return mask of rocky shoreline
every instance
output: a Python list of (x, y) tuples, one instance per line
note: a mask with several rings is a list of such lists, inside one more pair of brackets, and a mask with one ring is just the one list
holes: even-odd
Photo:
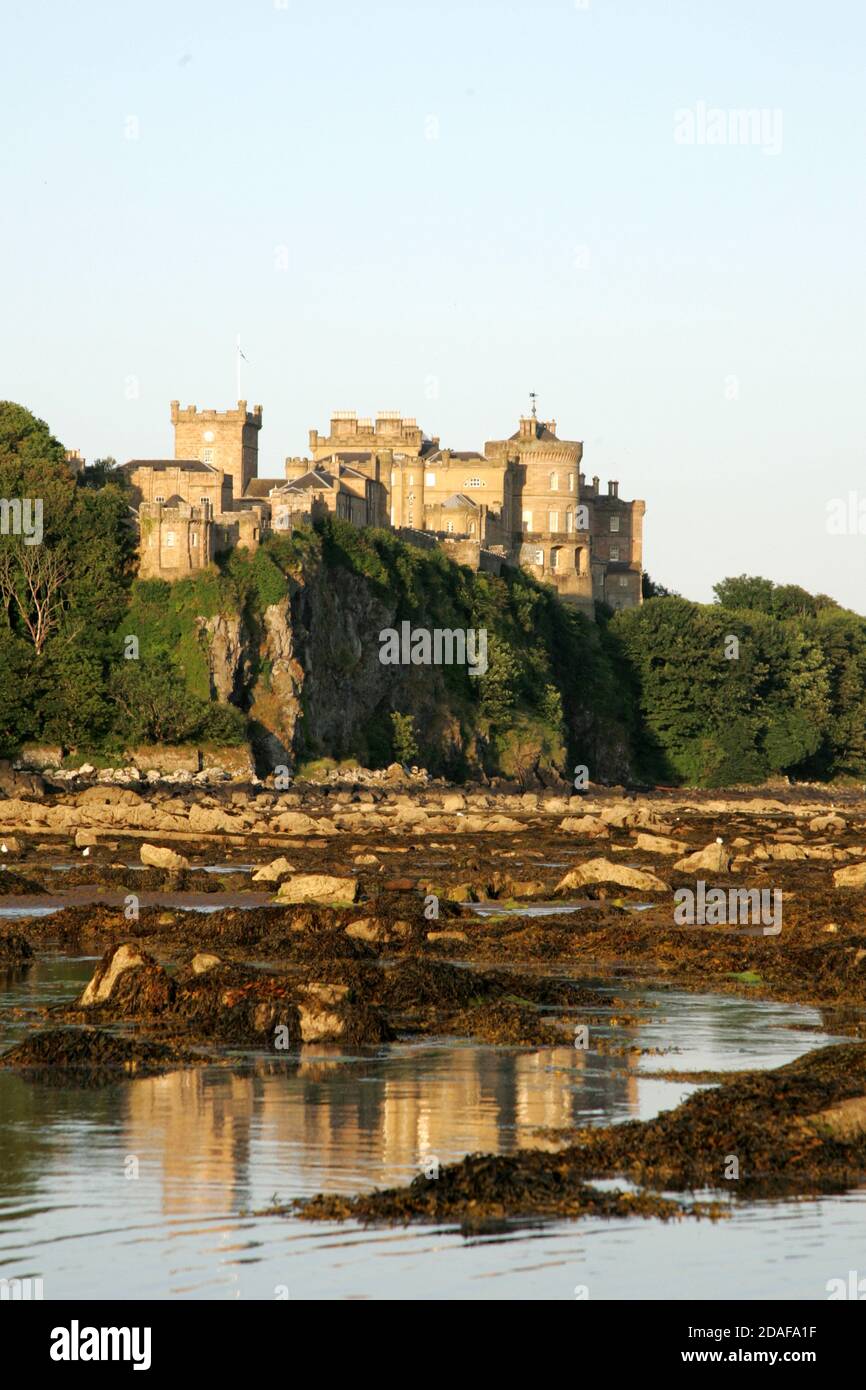
[[(861, 793), (816, 788), (714, 794), (592, 788), (582, 795), (440, 786), (396, 769), (390, 783), (297, 784), (286, 791), (251, 785), (121, 787), (82, 779), (61, 784), (12, 769), (6, 771), (0, 810), (0, 905), (10, 924), (0, 932), (0, 970), (24, 973), (41, 953), (68, 948), (102, 956), (79, 999), (31, 1015), (27, 1035), (0, 1060), (34, 1083), (91, 1084), (201, 1064), (241, 1065), (250, 1048), (284, 1061), (307, 1048), (373, 1048), (436, 1036), (530, 1049), (572, 1047), (581, 1028), (588, 1042), (635, 1065), (634, 1026), (640, 1007), (617, 998), (615, 984), (666, 986), (809, 1003), (821, 1010), (826, 1030), (856, 1041), (822, 1050), (789, 1069), (726, 1078), (646, 1126), (556, 1134), (552, 1153), (469, 1159), (411, 1187), (369, 1198), (333, 1197), (306, 1204), (303, 1215), (391, 1221), (456, 1219), (466, 1225), (554, 1214), (720, 1215), (717, 1204), (659, 1195), (721, 1187), (720, 1156), (738, 1153), (743, 1168), (735, 1196), (844, 1190), (866, 1178), (866, 1044), (866, 882), (866, 804)], [(680, 922), (673, 905), (704, 885), (730, 892), (779, 894), (779, 932), (752, 920)], [(601, 1193), (589, 1184), (598, 1178), (627, 1178), (640, 1192)], [(614, 1004), (616, 1039), (594, 1035)], [(773, 1136), (772, 1151), (751, 1142), (757, 1132)]]

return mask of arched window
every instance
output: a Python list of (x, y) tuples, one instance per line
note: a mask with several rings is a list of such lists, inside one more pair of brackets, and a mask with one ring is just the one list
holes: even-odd
[(550, 491), (558, 491), (559, 486), (558, 473), (556, 472), (550, 473), (549, 484)]
[(573, 513), (571, 508), (567, 508), (565, 515), (565, 525), (566, 533), (571, 533), (573, 530)]

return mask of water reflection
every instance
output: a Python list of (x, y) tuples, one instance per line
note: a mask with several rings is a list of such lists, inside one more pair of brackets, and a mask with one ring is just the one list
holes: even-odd
[[(651, 997), (651, 1014), (638, 1026), (616, 1031), (617, 1041), (679, 1050), (670, 1057), (641, 1059), (564, 1046), (535, 1053), (435, 1040), (348, 1055), (335, 1047), (309, 1046), (284, 1058), (261, 1054), (239, 1058), (239, 1069), (212, 1067), (90, 1089), (41, 1086), (0, 1071), (0, 1273), (7, 1277), (43, 1276), (47, 1297), (238, 1296), (272, 1297), (275, 1283), (291, 1282), (295, 1296), (398, 1292), (384, 1254), (430, 1249), (431, 1234), (340, 1231), (248, 1215), (271, 1202), (324, 1190), (353, 1191), (410, 1180), (434, 1157), (443, 1163), (476, 1151), (499, 1153), (548, 1145), (537, 1129), (642, 1118), (676, 1104), (691, 1088), (652, 1078), (653, 1066), (708, 1067), (777, 1065), (826, 1040), (784, 1026), (818, 1021), (811, 1010), (746, 1000), (670, 993)], [(91, 972), (90, 960), (61, 957), (0, 978), (0, 1028), (9, 1042), (27, 1021), (14, 1011), (72, 995)], [(442, 1263), (410, 1261), (413, 1297), (433, 1297)], [(505, 1273), (511, 1256), (489, 1254), (484, 1274)], [(462, 1259), (457, 1240), (447, 1247), (449, 1262)], [(611, 1027), (597, 1027), (594, 1040), (613, 1037)], [(619, 1227), (619, 1241), (631, 1240), (633, 1227)], [(363, 1276), (348, 1273), (347, 1250)], [(709, 1244), (722, 1238), (705, 1228)], [(464, 1279), (466, 1262), (453, 1272)]]

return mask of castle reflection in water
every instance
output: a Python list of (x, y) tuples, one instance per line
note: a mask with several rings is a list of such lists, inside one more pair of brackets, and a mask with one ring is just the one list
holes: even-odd
[(160, 1078), (139, 1080), (127, 1088), (121, 1127), (127, 1152), (146, 1166), (148, 1179), (161, 1187), (163, 1213), (168, 1216), (244, 1209), (260, 1200), (262, 1169), (268, 1173), (282, 1201), (321, 1190), (350, 1191), (409, 1181), (433, 1161), (450, 1162), (472, 1152), (498, 1153), (555, 1146), (539, 1130), (628, 1118), (636, 1113), (638, 1079), (623, 1057), (588, 1053), (566, 1046), (529, 1053), (454, 1043), (391, 1047), (367, 1058), (348, 1058), (336, 1048), (309, 1047), (286, 1059), (260, 1058), (242, 1074), (222, 1067), (178, 1072)]

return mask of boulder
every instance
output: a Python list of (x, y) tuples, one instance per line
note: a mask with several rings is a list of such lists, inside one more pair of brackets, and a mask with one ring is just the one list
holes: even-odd
[(7, 836), (0, 841), (0, 854), (9, 855), (20, 855), (21, 851), (21, 846), (19, 841), (13, 836)]
[(252, 874), (252, 882), (278, 882), (280, 878), (295, 871), (295, 867), (284, 857), (280, 856), (269, 864), (262, 866)]
[(523, 823), (513, 818), (503, 815), (495, 815), (486, 821), (484, 828), (487, 832), (510, 833), (521, 831), (525, 829)]
[(844, 1144), (860, 1140), (866, 1130), (866, 1097), (853, 1097), (810, 1116), (808, 1122), (823, 1135)]
[(138, 948), (127, 943), (106, 952), (97, 966), (91, 979), (79, 999), (79, 1005), (87, 1007), (107, 1001), (110, 997), (120, 975), (126, 971), (143, 967), (150, 958), (140, 952)]
[(838, 888), (861, 888), (866, 887), (866, 862), (844, 867), (836, 870), (833, 875), (834, 886)]
[(560, 823), (559, 829), (565, 832), (587, 836), (591, 838), (609, 838), (610, 832), (608, 825), (601, 818), (589, 815), (565, 817)]
[(615, 864), (604, 858), (598, 858), (586, 862), (565, 875), (556, 886), (555, 892), (563, 891), (595, 883), (610, 883), (643, 891), (665, 892), (669, 891), (668, 885), (657, 876), (644, 870), (634, 869), (622, 864)]
[(74, 843), (77, 848), (95, 847), (98, 843), (98, 836), (95, 832), (82, 829), (75, 831)]
[(677, 861), (673, 866), (676, 871), (686, 873), (705, 871), (717, 874), (727, 873), (731, 857), (730, 850), (723, 844), (713, 843), (708, 845), (703, 849), (695, 852)]
[(399, 920), (389, 924), (377, 918), (365, 918), (350, 923), (345, 929), (346, 934), (354, 939), (376, 944), (389, 942), (404, 939), (411, 934), (411, 924), (405, 921)]
[(297, 903), (312, 902), (330, 905), (351, 904), (356, 901), (358, 892), (357, 879), (319, 874), (300, 874), (283, 881), (278, 891), (278, 899), (280, 903)]
[(303, 813), (295, 811), (284, 811), (270, 821), (270, 828), (284, 833), (297, 834), (318, 834), (318, 822), (311, 817)]
[(222, 964), (221, 958), (217, 955), (213, 953), (199, 952), (193, 958), (191, 962), (191, 969), (195, 975), (201, 975)]
[(635, 848), (646, 852), (669, 856), (685, 854), (688, 849), (687, 843), (667, 837), (645, 833), (637, 833), (635, 839)]
[(769, 859), (775, 861), (793, 861), (804, 860), (808, 857), (807, 852), (801, 846), (788, 842), (784, 842), (767, 845), (767, 851)]
[(847, 822), (842, 816), (836, 813), (829, 813), (827, 814), (814, 817), (808, 823), (809, 830), (813, 832), (834, 831), (844, 831), (847, 827)]
[(190, 868), (188, 858), (166, 847), (143, 843), (140, 849), (140, 857), (143, 864), (153, 867), (162, 868), (174, 871)]

